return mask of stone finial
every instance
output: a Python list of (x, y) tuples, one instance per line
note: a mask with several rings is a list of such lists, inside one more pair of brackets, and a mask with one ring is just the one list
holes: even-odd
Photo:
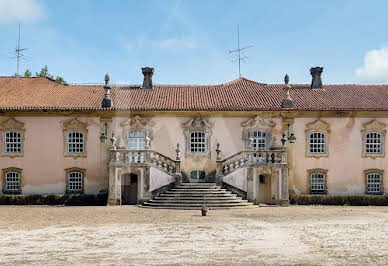
[(113, 102), (110, 96), (110, 92), (111, 88), (109, 84), (109, 81), (110, 79), (108, 74), (106, 74), (105, 77), (105, 87), (104, 85), (105, 94), (104, 99), (103, 99), (101, 104), (102, 108), (109, 108), (113, 107)]
[(220, 144), (218, 143), (217, 142), (216, 149), (216, 155), (217, 153), (216, 159), (217, 161), (221, 161), (221, 159), (220, 152), (221, 152), (220, 148)]
[(116, 147), (117, 142), (116, 144), (117, 140), (117, 138), (114, 132), (112, 132), (112, 135), (110, 139), (112, 146), (111, 144), (112, 149), (116, 149), (117, 145)]
[(289, 83), (289, 77), (287, 73), (284, 78), (284, 81), (287, 86)]
[(180, 161), (180, 145), (178, 142), (177, 145), (175, 152), (176, 150), (176, 161)]

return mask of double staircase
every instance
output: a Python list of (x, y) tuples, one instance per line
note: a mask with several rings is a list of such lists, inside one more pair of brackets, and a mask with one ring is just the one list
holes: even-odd
[(181, 183), (183, 184), (177, 185), (173, 188), (168, 190), (152, 199), (144, 203), (142, 207), (148, 208), (171, 209), (183, 209), (187, 210), (192, 209), (200, 209), (204, 205), (210, 209), (248, 208), (254, 205), (229, 191), (218, 186), (214, 183)]

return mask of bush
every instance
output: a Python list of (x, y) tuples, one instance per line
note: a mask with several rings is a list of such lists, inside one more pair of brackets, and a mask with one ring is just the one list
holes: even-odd
[(101, 190), (98, 195), (76, 194), (55, 195), (49, 194), (51, 195), (4, 195), (0, 196), (0, 205), (55, 205), (78, 206), (105, 206), (107, 203), (108, 194), (107, 190)]
[(340, 205), (361, 206), (388, 206), (388, 195), (300, 195), (290, 194), (290, 204), (305, 205)]

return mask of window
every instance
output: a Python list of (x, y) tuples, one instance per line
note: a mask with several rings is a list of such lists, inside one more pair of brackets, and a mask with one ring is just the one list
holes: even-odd
[(380, 133), (376, 132), (370, 132), (365, 134), (365, 150), (366, 154), (381, 154), (382, 152), (382, 138)]
[(189, 146), (190, 152), (193, 153), (206, 153), (207, 149), (207, 146), (206, 133), (200, 131), (190, 132)]
[(190, 177), (191, 175), (191, 180), (189, 181), (194, 182), (204, 182), (205, 180), (205, 172), (203, 171), (192, 171)]
[(251, 149), (254, 150), (265, 150), (266, 148), (266, 144), (267, 134), (266, 132), (258, 131), (251, 131), (250, 134), (250, 141)]
[(146, 132), (142, 131), (130, 131), (128, 137), (128, 148), (131, 150), (142, 150), (146, 149), (146, 138), (147, 136)]
[(20, 190), (20, 172), (14, 171), (7, 171), (5, 174), (4, 191), (13, 193), (21, 191)]
[(366, 193), (369, 194), (381, 194), (382, 192), (382, 176), (380, 173), (376, 172), (370, 172), (366, 174)]
[(5, 153), (10, 154), (18, 154), (22, 152), (22, 133), (17, 131), (9, 131), (5, 133), (4, 140)]
[(313, 132), (309, 133), (309, 153), (312, 154), (326, 154), (326, 141), (325, 134), (321, 132)]
[(69, 171), (68, 174), (67, 178), (68, 178), (67, 183), (68, 187), (66, 188), (69, 190), (67, 191), (72, 193), (81, 192), (83, 191), (83, 173), (79, 171)]
[(310, 192), (313, 193), (325, 193), (326, 191), (326, 173), (320, 172), (311, 172), (310, 175)]
[(81, 132), (71, 132), (67, 134), (67, 152), (70, 153), (75, 154), (79, 154), (84, 153), (84, 134)]

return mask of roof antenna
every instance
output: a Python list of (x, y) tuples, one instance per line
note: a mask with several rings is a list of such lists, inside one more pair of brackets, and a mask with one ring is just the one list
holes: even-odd
[(238, 44), (237, 49), (233, 50), (229, 50), (229, 54), (236, 53), (238, 54), (238, 58), (232, 61), (233, 62), (237, 62), (238, 60), (239, 76), (240, 78), (241, 76), (241, 61), (246, 62), (246, 61), (244, 60), (248, 58), (245, 56), (241, 57), (241, 51), (242, 51), (249, 48), (253, 47), (253, 45), (250, 45), (240, 48), (240, 44), (239, 29), (239, 25), (237, 25), (237, 34)]
[(15, 50), (16, 55), (17, 56), (13, 57), (17, 59), (17, 69), (16, 73), (18, 77), (19, 75), (19, 71), (20, 57), (21, 59), (24, 55), (21, 52), (28, 49), (29, 48), (20, 48), (20, 37), (21, 33), (20, 28), (20, 24), (19, 22), (18, 41), (17, 48)]

